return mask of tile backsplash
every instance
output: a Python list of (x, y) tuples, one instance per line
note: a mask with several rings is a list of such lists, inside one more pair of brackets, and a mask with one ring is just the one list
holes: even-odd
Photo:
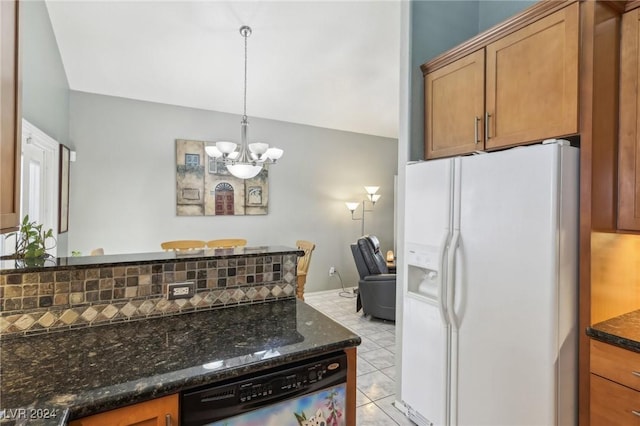
[[(37, 333), (159, 316), (226, 307), (241, 304), (295, 297), (297, 252), (249, 256), (239, 256), (213, 259), (191, 258), (131, 265), (110, 264), (63, 268), (35, 272), (5, 271), (0, 275), (0, 335)], [(196, 293), (192, 298), (167, 300), (167, 284), (186, 281), (195, 283)]]

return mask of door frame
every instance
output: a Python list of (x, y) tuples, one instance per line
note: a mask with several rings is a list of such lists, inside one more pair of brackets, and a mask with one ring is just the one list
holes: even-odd
[[(59, 182), (59, 161), (58, 161), (60, 146), (59, 142), (48, 135), (24, 118), (22, 120), (22, 146), (31, 145), (43, 151), (44, 155), (43, 181), (45, 186), (41, 187), (42, 195), (43, 211), (41, 220), (44, 229), (52, 228), (57, 239), (58, 234), (58, 225), (59, 208), (58, 204)], [(24, 185), (21, 180), (21, 219), (25, 214), (22, 210), (24, 193), (23, 189)], [(50, 254), (55, 255), (55, 247)]]

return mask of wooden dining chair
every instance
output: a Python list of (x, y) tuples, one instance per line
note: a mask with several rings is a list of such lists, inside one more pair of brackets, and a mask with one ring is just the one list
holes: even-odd
[(248, 240), (244, 239), (217, 239), (215, 240), (211, 240), (207, 242), (207, 248), (232, 248), (246, 246)]
[(315, 248), (315, 244), (311, 242), (303, 240), (297, 240), (296, 243), (297, 248), (304, 251), (304, 255), (298, 259), (297, 268), (297, 285), (296, 296), (300, 299), (304, 301), (304, 288), (306, 283), (306, 279), (312, 253)]
[(206, 242), (201, 240), (175, 240), (171, 241), (161, 242), (161, 247), (166, 251), (185, 251), (192, 250), (201, 249), (205, 248)]

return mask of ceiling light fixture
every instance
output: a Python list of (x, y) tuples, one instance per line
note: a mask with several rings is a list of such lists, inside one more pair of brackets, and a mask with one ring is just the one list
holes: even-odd
[(220, 159), (226, 166), (229, 172), (234, 176), (243, 179), (247, 179), (255, 177), (262, 169), (264, 165), (274, 163), (284, 154), (283, 150), (275, 147), (271, 147), (266, 143), (254, 143), (248, 144), (247, 137), (248, 122), (246, 112), (247, 86), (247, 38), (252, 34), (252, 29), (248, 26), (241, 26), (240, 33), (244, 38), (244, 101), (243, 114), (241, 124), (241, 142), (239, 148), (237, 143), (226, 141), (219, 141), (212, 145), (205, 146), (206, 153), (213, 158)]

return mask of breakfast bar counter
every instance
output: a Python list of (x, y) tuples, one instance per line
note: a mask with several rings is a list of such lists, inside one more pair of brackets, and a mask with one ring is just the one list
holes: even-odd
[[(46, 259), (42, 265), (29, 265), (19, 260), (0, 261), (0, 424), (59, 425), (112, 424), (102, 416), (120, 416), (124, 409), (138, 418), (149, 406), (162, 406), (152, 411), (158, 415), (170, 406), (170, 417), (179, 418), (179, 396), (184, 391), (239, 380), (256, 381), (258, 376), (315, 362), (321, 356), (341, 353), (340, 372), (346, 367), (347, 425), (355, 424), (355, 365), (358, 336), (295, 298), (297, 259), (304, 253), (295, 247), (261, 246), (196, 251), (186, 253), (168, 252)], [(314, 378), (304, 382), (313, 385), (320, 382)]]
[[(50, 333), (43, 335), (16, 335), (2, 340), (0, 380), (2, 387), (1, 400), (5, 418), (14, 417), (18, 424), (63, 425), (66, 421), (179, 392), (192, 387), (259, 372), (269, 368), (359, 345), (361, 341), (359, 337), (299, 300), (288, 299), (213, 310)], [(27, 408), (26, 415), (32, 414), (33, 420), (28, 422), (18, 418), (19, 408)]]

